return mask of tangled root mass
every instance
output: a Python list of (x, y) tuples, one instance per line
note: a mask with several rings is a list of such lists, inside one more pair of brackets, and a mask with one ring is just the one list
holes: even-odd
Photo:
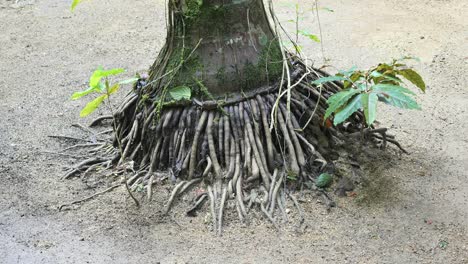
[(115, 155), (111, 161), (99, 160), (78, 169), (85, 169), (100, 163), (122, 163), (127, 160), (133, 161), (137, 170), (134, 176), (126, 181), (131, 190), (139, 186), (146, 186), (148, 198), (152, 196), (152, 185), (158, 180), (155, 172), (162, 171), (170, 172), (170, 179), (177, 183), (166, 205), (166, 213), (176, 198), (196, 184), (204, 184), (206, 191), (198, 195), (188, 214), (194, 213), (205, 200), (209, 198), (214, 230), (221, 231), (224, 207), (227, 200), (231, 199), (235, 201), (239, 217), (243, 222), (250, 207), (256, 204), (269, 220), (276, 225), (273, 215), (277, 209), (284, 213), (284, 195), (282, 200), (279, 193), (285, 191), (297, 206), (297, 200), (288, 192), (307, 182), (313, 182), (319, 174), (330, 169), (330, 161), (337, 156), (335, 148), (346, 134), (360, 132), (363, 117), (361, 113), (353, 114), (346, 123), (337, 127), (327, 126), (323, 119), (326, 108), (326, 99), (341, 89), (341, 83), (327, 83), (321, 88), (311, 85), (311, 81), (327, 75), (323, 71), (315, 70), (305, 76), (305, 66), (296, 62), (291, 73), (292, 80), (299, 83), (287, 95), (278, 99), (280, 85), (275, 85), (261, 89), (239, 100), (220, 103), (211, 101), (201, 103), (195, 100), (188, 105), (168, 105), (159, 110), (155, 104), (147, 104), (142, 99), (142, 95), (137, 92), (130, 93), (115, 114), (116, 126)]

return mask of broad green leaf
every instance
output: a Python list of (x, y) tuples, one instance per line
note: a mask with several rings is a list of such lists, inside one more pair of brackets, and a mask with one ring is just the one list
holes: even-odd
[(323, 77), (313, 81), (312, 84), (317, 85), (323, 84), (324, 83), (336, 81), (340, 81), (347, 80), (345, 77), (339, 76), (326, 76), (328, 77)]
[(337, 111), (337, 110), (348, 102), (355, 94), (359, 93), (359, 90), (355, 89), (351, 89), (349, 90), (344, 90), (337, 93), (331, 96), (327, 101), (328, 105), (329, 105), (327, 109), (325, 114), (324, 119), (325, 120), (333, 113)]
[(426, 86), (421, 76), (415, 71), (411, 69), (404, 69), (396, 71), (400, 75), (401, 75), (416, 86), (424, 92), (425, 92)]
[(116, 92), (120, 89), (120, 84), (118, 83), (116, 84), (115, 84), (109, 89), (108, 94), (110, 95)]
[(185, 86), (177, 86), (179, 87), (175, 87), (169, 90), (169, 93), (174, 100), (189, 100), (191, 97), (191, 90), (189, 87)]
[(364, 113), (366, 120), (367, 125), (369, 125), (369, 126), (373, 124), (376, 118), (377, 104), (378, 98), (377, 94), (373, 93), (363, 93), (361, 97)]
[(84, 107), (80, 113), (80, 117), (84, 117), (90, 114), (95, 111), (108, 96), (106, 95), (101, 95), (90, 102)]
[(136, 77), (132, 78), (131, 78), (117, 82), (122, 85), (128, 84), (132, 84), (138, 81), (140, 79)]
[(71, 7), (71, 11), (75, 11), (74, 10), (79, 3), (83, 1), (81, 0), (73, 0)]
[(362, 94), (359, 94), (355, 96), (353, 100), (347, 104), (344, 108), (335, 114), (334, 119), (334, 124), (335, 126), (343, 122), (350, 116), (357, 111), (362, 107), (361, 98)]
[(374, 91), (382, 92), (386, 93), (395, 91), (398, 92), (405, 94), (415, 95), (415, 93), (406, 88), (397, 85), (387, 84), (378, 84), (371, 86), (371, 88), (370, 89)]
[(71, 98), (72, 100), (76, 100), (84, 96), (93, 92), (97, 91), (97, 89), (92, 87), (89, 87), (89, 88), (83, 91), (81, 91), (73, 93), (72, 97)]
[(124, 69), (118, 68), (108, 70), (104, 70), (102, 67), (98, 67), (98, 69), (94, 71), (91, 77), (90, 78), (89, 83), (90, 87), (97, 87), (100, 81), (103, 77), (107, 77), (112, 75), (116, 75), (121, 73), (125, 71)]
[(389, 91), (377, 94), (379, 95), (379, 100), (382, 101), (387, 104), (401, 108), (406, 109), (415, 109), (420, 110), (421, 108), (414, 99), (398, 90), (392, 90), (394, 91)]

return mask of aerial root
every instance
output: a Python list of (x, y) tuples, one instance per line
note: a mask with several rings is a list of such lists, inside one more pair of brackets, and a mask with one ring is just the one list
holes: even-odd
[(113, 116), (111, 115), (103, 115), (105, 116), (101, 116), (93, 120), (89, 125), (89, 127), (93, 127), (98, 125), (102, 123), (102, 121), (106, 120), (113, 119)]
[[(123, 155), (119, 157), (121, 165), (130, 158), (136, 164), (138, 169), (147, 171), (130, 178), (127, 182), (132, 190), (145, 185), (147, 198), (151, 199), (153, 193), (154, 173), (158, 171), (170, 170), (172, 179), (180, 180), (174, 187), (165, 206), (164, 213), (168, 213), (177, 198), (194, 185), (200, 183), (207, 187), (206, 194), (197, 198), (187, 212), (190, 216), (195, 214), (205, 200), (209, 197), (213, 229), (217, 233), (221, 235), (227, 202), (233, 198), (239, 219), (244, 224), (247, 220), (248, 211), (254, 206), (258, 207), (275, 227), (278, 228), (277, 217), (287, 222), (285, 190), (287, 186), (287, 175), (292, 175), (299, 182), (309, 181), (310, 175), (317, 175), (324, 169), (327, 162), (316, 141), (309, 141), (310, 136), (326, 138), (327, 133), (324, 129), (312, 132), (301, 128), (313, 113), (307, 110), (288, 112), (286, 99), (277, 100), (276, 95), (269, 93), (253, 96), (236, 104), (220, 106), (216, 109), (205, 109), (194, 106), (163, 108), (158, 115), (160, 121), (156, 121), (156, 108), (150, 107), (136, 115), (124, 111), (120, 114), (123, 120), (119, 122), (117, 134), (122, 136)], [(310, 104), (301, 106), (308, 109), (322, 99), (317, 94), (302, 88), (292, 91), (292, 96)], [(270, 113), (276, 106), (277, 112), (276, 126), (270, 131)], [(137, 101), (129, 99), (124, 108), (128, 111), (134, 111)], [(126, 119), (130, 116), (135, 116), (132, 121)], [(317, 163), (322, 166), (308, 166)]]
[(94, 165), (95, 166), (96, 164), (101, 165), (111, 160), (97, 157), (93, 157), (85, 160), (74, 166), (73, 168), (69, 169), (63, 177), (63, 179), (67, 179), (76, 174), (84, 171), (90, 167)]
[(89, 196), (82, 199), (76, 200), (69, 203), (60, 205), (59, 207), (59, 211), (61, 211), (64, 207), (68, 207), (72, 205), (77, 204), (88, 201), (98, 196), (111, 191), (122, 185), (122, 184), (118, 183), (120, 184), (116, 184), (102, 191), (101, 191)]
[[(82, 147), (95, 147), (91, 152), (112, 154), (114, 158), (94, 158), (85, 160), (72, 168), (64, 178), (68, 178), (80, 172), (88, 173), (100, 166), (116, 165), (125, 166), (129, 160), (137, 172), (124, 182), (129, 190), (135, 190), (140, 186), (146, 188), (147, 199), (151, 201), (153, 194), (153, 185), (162, 180), (154, 175), (159, 171), (169, 171), (169, 178), (175, 185), (164, 208), (164, 214), (168, 213), (178, 197), (199, 183), (207, 191), (197, 195), (186, 215), (194, 215), (208, 199), (213, 231), (221, 235), (228, 202), (233, 200), (239, 219), (243, 223), (248, 222), (248, 211), (256, 206), (275, 228), (279, 229), (278, 218), (287, 221), (286, 204), (289, 198), (297, 209), (300, 217), (299, 226), (304, 224), (304, 214), (292, 191), (307, 182), (314, 181), (315, 177), (326, 170), (331, 159), (329, 154), (342, 138), (364, 134), (374, 139), (381, 140), (383, 148), (390, 142), (405, 151), (385, 129), (362, 129), (363, 113), (357, 113), (350, 117), (345, 125), (327, 127), (321, 118), (325, 113), (328, 98), (342, 88), (340, 83), (327, 83), (320, 90), (309, 82), (327, 74), (316, 70), (289, 91), (290, 101), (284, 96), (278, 99), (278, 87), (264, 89), (256, 94), (250, 94), (240, 99), (219, 104), (215, 101), (200, 102), (195, 100), (189, 104), (168, 104), (161, 109), (153, 103), (145, 104), (140, 100), (142, 96), (133, 92), (128, 95), (113, 117), (106, 116), (91, 122), (95, 125), (106, 119), (115, 118), (116, 137), (123, 140), (114, 140), (114, 149), (102, 143), (77, 144), (65, 150)], [(326, 205), (332, 207), (334, 202), (323, 192)], [(306, 67), (298, 62), (297, 67)]]
[(192, 206), (186, 213), (188, 216), (192, 216), (192, 217), (196, 216), (196, 213), (199, 209), (208, 196), (209, 195), (205, 192), (202, 193), (196, 197), (194, 204)]
[(197, 178), (199, 179), (195, 179), (188, 181), (183, 181), (179, 182), (173, 190), (169, 199), (167, 203), (166, 207), (164, 211), (164, 214), (167, 214), (169, 211), (173, 202), (176, 197), (177, 196), (182, 194), (189, 188), (194, 184), (200, 182), (201, 180), (201, 178)]

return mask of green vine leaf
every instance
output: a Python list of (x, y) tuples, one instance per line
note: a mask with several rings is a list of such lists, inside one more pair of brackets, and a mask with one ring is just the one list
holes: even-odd
[(175, 87), (169, 90), (169, 93), (173, 99), (177, 101), (182, 100), (190, 100), (191, 96), (191, 90), (189, 87), (185, 86), (177, 86), (179, 87)]

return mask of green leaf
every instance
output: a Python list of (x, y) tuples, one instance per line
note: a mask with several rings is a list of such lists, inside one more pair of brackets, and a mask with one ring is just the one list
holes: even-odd
[(97, 67), (99, 68), (95, 70), (91, 76), (89, 82), (90, 87), (97, 87), (100, 81), (103, 77), (107, 77), (112, 75), (116, 75), (121, 73), (125, 71), (125, 70), (120, 68), (116, 68), (108, 70), (105, 70), (101, 67)]
[(395, 91), (405, 94), (415, 95), (415, 93), (406, 88), (405, 88), (401, 86), (389, 84), (378, 84), (371, 86), (370, 90), (386, 93)]
[(375, 72), (376, 71), (383, 73), (387, 71), (393, 71), (395, 66), (391, 65), (385, 63), (381, 63), (375, 68)]
[(73, 0), (71, 7), (71, 11), (75, 11), (74, 10), (79, 3), (83, 1), (81, 0)]
[(312, 84), (317, 85), (323, 84), (324, 83), (336, 81), (340, 81), (347, 80), (345, 77), (339, 76), (326, 76), (328, 77), (323, 77), (313, 81)]
[(132, 84), (138, 81), (140, 79), (136, 77), (132, 77), (134, 78), (131, 78), (117, 82), (122, 85), (128, 84)]
[(328, 187), (333, 181), (333, 176), (327, 173), (322, 173), (317, 177), (316, 184), (317, 187), (322, 188)]
[(369, 125), (373, 124), (376, 118), (377, 105), (378, 97), (376, 93), (363, 93), (361, 97), (361, 102), (363, 106), (364, 113), (366, 120), (367, 125)]
[(108, 96), (106, 95), (101, 95), (90, 102), (84, 107), (80, 113), (80, 117), (84, 117), (90, 114), (95, 111)]
[(120, 89), (120, 84), (118, 83), (116, 84), (115, 84), (109, 89), (108, 94), (110, 95), (116, 92)]
[(416, 86), (424, 92), (425, 92), (426, 86), (426, 85), (421, 76), (415, 71), (411, 69), (403, 69), (396, 72), (400, 75), (401, 75)]
[(382, 93), (379, 94), (379, 100), (382, 101), (387, 104), (401, 108), (406, 109), (413, 109), (420, 110), (421, 108), (414, 99), (398, 90), (392, 90), (394, 91), (389, 91)]
[(189, 100), (191, 97), (191, 90), (189, 87), (185, 86), (177, 86), (179, 87), (175, 87), (169, 90), (169, 93), (174, 100)]
[(335, 126), (343, 122), (350, 116), (355, 112), (359, 110), (362, 106), (361, 99), (362, 94), (357, 94), (352, 101), (347, 104), (344, 108), (335, 114), (334, 120), (334, 124)]
[(89, 87), (89, 88), (83, 91), (81, 91), (73, 93), (72, 97), (71, 98), (72, 100), (76, 100), (84, 96), (93, 92), (97, 91), (97, 89), (92, 87)]
[(121, 68), (115, 68), (113, 69), (108, 70), (104, 70), (101, 72), (101, 76), (104, 77), (110, 76), (113, 75), (117, 75), (121, 73), (125, 72), (125, 69)]
[(344, 90), (337, 93), (328, 98), (327, 102), (329, 106), (326, 111), (324, 118), (325, 121), (331, 114), (335, 112), (341, 107), (349, 101), (355, 94), (359, 93), (359, 90), (355, 89), (352, 89), (348, 90)]

